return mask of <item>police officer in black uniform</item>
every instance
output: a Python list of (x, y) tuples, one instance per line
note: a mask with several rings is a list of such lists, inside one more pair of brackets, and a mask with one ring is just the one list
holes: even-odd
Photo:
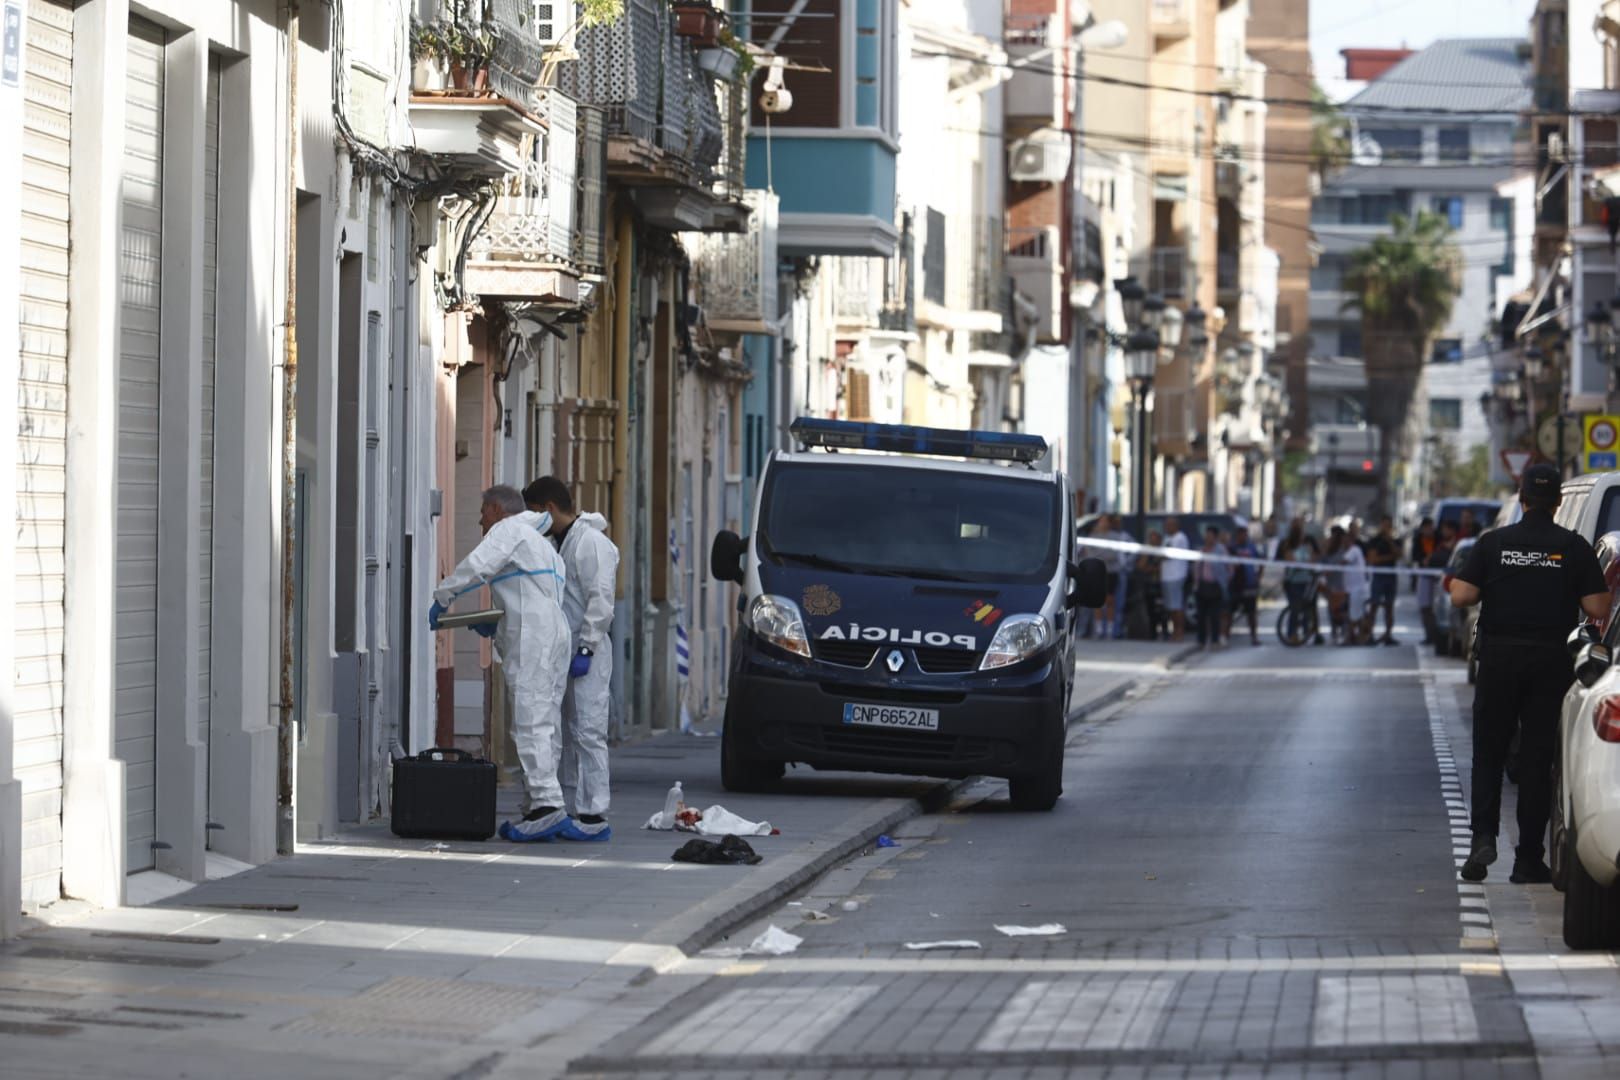
[(1525, 513), (1520, 523), (1487, 532), (1477, 540), (1451, 586), (1451, 602), (1459, 608), (1483, 601), (1479, 622), (1479, 664), (1473, 715), (1472, 846), (1460, 873), (1463, 881), (1482, 881), (1495, 860), (1504, 765), (1516, 729), (1520, 733), (1518, 819), (1519, 839), (1510, 881), (1519, 884), (1550, 881), (1544, 858), (1544, 838), (1550, 810), (1551, 765), (1562, 698), (1571, 682), (1571, 665), (1563, 645), (1583, 613), (1597, 619), (1608, 612), (1609, 596), (1593, 548), (1581, 535), (1556, 525), (1552, 516), (1561, 499), (1560, 473), (1552, 465), (1537, 464), (1524, 471), (1519, 495)]

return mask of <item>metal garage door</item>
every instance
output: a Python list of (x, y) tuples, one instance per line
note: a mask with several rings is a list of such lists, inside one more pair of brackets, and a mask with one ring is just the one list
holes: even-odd
[(22, 176), (19, 413), (14, 601), (15, 635), (15, 769), (22, 786), (22, 883), (24, 904), (45, 904), (59, 899), (61, 865), (63, 568), (67, 349), (72, 12), (66, 3), (34, 1), (29, 6)]
[[(199, 669), (199, 735), (206, 752), (211, 756), (211, 648), (213, 567), (215, 443), (215, 401), (219, 164), (220, 66), (217, 56), (209, 59), (205, 130), (203, 269), (200, 508)], [(210, 767), (205, 775), (212, 776)]]
[(161, 239), (164, 38), (161, 30), (141, 20), (132, 20), (128, 42), (124, 166), (122, 200), (121, 301), (117, 467), (117, 528), (115, 728), (117, 754), (126, 764), (127, 867), (132, 872), (152, 867), (156, 801), (156, 625)]

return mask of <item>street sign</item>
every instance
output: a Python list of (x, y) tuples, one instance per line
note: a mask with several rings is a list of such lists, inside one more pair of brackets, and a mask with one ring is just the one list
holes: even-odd
[(1500, 460), (1516, 485), (1521, 478), (1524, 470), (1529, 464), (1534, 456), (1532, 451), (1503, 449), (1500, 453)]
[(1583, 417), (1584, 443), (1583, 448), (1583, 471), (1592, 472), (1611, 470), (1616, 468), (1617, 459), (1620, 455), (1620, 417), (1597, 414)]

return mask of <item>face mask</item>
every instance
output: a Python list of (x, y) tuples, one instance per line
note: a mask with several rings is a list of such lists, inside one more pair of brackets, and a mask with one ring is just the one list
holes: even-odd
[(550, 513), (546, 511), (540, 511), (538, 514), (538, 519), (535, 524), (536, 529), (544, 535), (549, 535), (552, 527), (552, 517)]

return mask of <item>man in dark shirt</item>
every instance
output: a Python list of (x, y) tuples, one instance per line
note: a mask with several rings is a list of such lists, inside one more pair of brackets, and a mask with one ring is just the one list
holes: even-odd
[(1519, 523), (1486, 533), (1476, 541), (1451, 586), (1451, 601), (1457, 608), (1484, 602), (1479, 621), (1479, 670), (1473, 714), (1472, 847), (1459, 875), (1466, 881), (1481, 881), (1495, 860), (1504, 763), (1516, 729), (1519, 734), (1518, 843), (1510, 881), (1518, 884), (1550, 881), (1550, 873), (1543, 860), (1551, 794), (1551, 765), (1561, 701), (1571, 681), (1570, 663), (1562, 645), (1583, 614), (1596, 619), (1608, 613), (1609, 595), (1593, 549), (1580, 535), (1555, 525), (1552, 516), (1561, 499), (1559, 472), (1551, 465), (1537, 464), (1524, 471), (1520, 494), (1524, 515)]
[(1367, 546), (1366, 555), (1368, 566), (1374, 569), (1371, 586), (1371, 613), (1375, 618), (1378, 608), (1383, 607), (1385, 630), (1382, 641), (1385, 646), (1399, 644), (1393, 637), (1394, 609), (1398, 588), (1398, 578), (1395, 571), (1399, 556), (1399, 546), (1394, 534), (1394, 523), (1390, 517), (1386, 516), (1381, 519), (1378, 531)]

